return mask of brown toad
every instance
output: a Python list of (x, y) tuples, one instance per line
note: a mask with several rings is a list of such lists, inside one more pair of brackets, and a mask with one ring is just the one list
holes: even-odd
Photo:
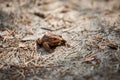
[(63, 39), (61, 35), (57, 35), (50, 32), (46, 34), (41, 38), (43, 39), (38, 38), (37, 41), (38, 44), (43, 46), (46, 51), (51, 52), (52, 52), (52, 49), (50, 48), (55, 47), (59, 45), (65, 45), (69, 46), (67, 43), (67, 41)]

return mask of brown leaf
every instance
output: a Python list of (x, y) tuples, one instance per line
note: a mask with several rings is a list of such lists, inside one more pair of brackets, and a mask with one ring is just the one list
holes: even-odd
[(23, 43), (19, 43), (19, 48), (22, 48), (27, 49), (27, 46)]
[(1, 33), (3, 33), (3, 36), (6, 36), (13, 35), (14, 31), (10, 30), (11, 29), (7, 29)]
[(92, 61), (96, 59), (96, 57), (94, 56), (88, 56), (90, 57), (86, 57), (85, 60), (86, 61)]
[(30, 27), (26, 27), (26, 32), (29, 34), (33, 35), (34, 33), (32, 28)]
[(96, 58), (96, 54), (92, 53), (91, 53), (87, 55), (86, 55), (84, 60), (85, 62), (89, 62), (95, 60)]

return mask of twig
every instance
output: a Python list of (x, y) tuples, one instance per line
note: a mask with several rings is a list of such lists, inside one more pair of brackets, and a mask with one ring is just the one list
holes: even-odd
[(54, 30), (47, 28), (41, 27), (41, 29), (42, 29), (50, 31), (54, 31)]

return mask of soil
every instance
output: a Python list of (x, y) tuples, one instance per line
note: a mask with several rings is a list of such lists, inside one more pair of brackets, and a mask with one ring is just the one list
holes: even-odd
[[(120, 80), (120, 0), (0, 0), (0, 79), (3, 80)], [(37, 39), (42, 37), (46, 32), (52, 32), (52, 33), (61, 35), (66, 40), (70, 47), (64, 46), (57, 46), (52, 53), (46, 52), (43, 47), (39, 47), (36, 42)]]

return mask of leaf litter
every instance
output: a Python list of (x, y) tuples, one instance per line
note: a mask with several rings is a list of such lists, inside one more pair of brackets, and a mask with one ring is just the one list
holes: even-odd
[[(22, 80), (38, 79), (55, 80), (66, 80), (70, 79), (81, 80), (79, 79), (87, 80), (89, 79), (116, 80), (116, 78), (120, 78), (119, 76), (120, 64), (120, 54), (119, 56), (120, 48), (120, 36), (119, 27), (120, 27), (119, 0), (91, 0), (90, 1), (86, 0), (75, 0), (77, 1), (69, 0), (40, 0), (42, 1), (36, 0), (29, 0), (31, 1), (24, 0), (20, 1), (12, 0), (8, 0), (6, 1), (1, 1), (0, 6), (1, 10), (0, 11), (0, 62), (0, 76), (1, 79)], [(72, 46), (68, 48), (64, 46), (60, 46), (56, 47), (54, 53), (49, 53), (43, 50), (43, 48), (38, 49), (36, 42), (36, 38), (41, 38), (44, 33), (48, 32), (52, 32), (61, 34), (69, 43)], [(15, 17), (9, 17), (13, 15)], [(8, 4), (11, 5), (12, 6), (8, 6)]]

